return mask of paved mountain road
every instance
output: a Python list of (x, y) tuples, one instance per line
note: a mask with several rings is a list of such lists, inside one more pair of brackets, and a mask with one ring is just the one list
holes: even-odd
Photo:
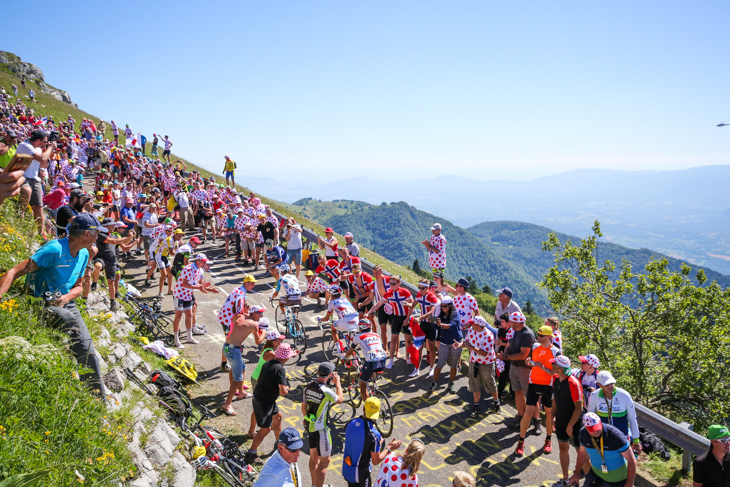
[[(416, 379), (406, 377), (413, 368), (401, 358), (385, 375), (380, 387), (388, 394), (395, 413), (393, 437), (403, 441), (402, 453), (410, 439), (421, 439), (427, 450), (418, 474), (420, 486), (437, 487), (450, 485), (455, 470), (466, 470), (477, 478), (479, 487), (495, 485), (551, 486), (560, 476), (557, 442), (553, 435), (554, 451), (548, 455), (541, 452), (544, 437), (527, 436), (524, 458), (514, 458), (513, 453), (518, 436), (516, 431), (508, 428), (504, 423), (516, 413), (511, 405), (503, 406), (501, 414), (486, 412), (489, 403), (483, 400), (481, 416), (470, 419), (471, 395), (467, 389), (467, 379), (462, 373), (457, 376), (457, 394), (446, 394), (447, 377), (442, 374), (439, 388), (432, 395), (426, 392), (429, 382), (426, 367)], [(191, 392), (196, 404), (204, 405), (220, 415), (208, 423), (228, 433), (240, 443), (248, 429), (252, 409), (250, 399), (233, 400), (236, 417), (225, 416), (220, 409), (228, 389), (228, 375), (219, 372), (224, 335), (215, 315), (231, 290), (242, 284), (244, 273), (252, 271), (252, 266), (243, 266), (231, 257), (223, 259), (223, 248), (208, 241), (196, 250), (206, 253), (212, 264), (211, 271), (205, 274), (220, 290), (220, 294), (196, 294), (198, 305), (198, 323), (206, 326), (208, 333), (198, 337), (200, 345), (187, 344), (181, 355), (197, 365), (199, 386), (192, 387)], [(305, 369), (311, 370), (324, 359), (321, 349), (322, 333), (316, 323), (314, 308), (316, 302), (305, 297), (300, 316), (308, 335), (308, 347), (306, 353), (286, 366), (292, 389), (288, 396), (279, 399), (278, 405), (284, 417), (284, 425), (303, 430), (301, 407), (302, 390), (309, 380)], [(332, 431), (334, 450), (326, 481), (335, 486), (346, 486), (341, 474), (344, 426), (337, 424)], [(275, 285), (273, 278), (263, 278), (255, 273), (258, 280), (254, 292), (248, 294), (249, 301), (267, 306), (266, 316), (274, 326), (274, 314), (268, 301)], [(157, 292), (157, 286), (144, 288), (141, 257), (125, 263), (126, 279), (148, 296)], [(258, 349), (250, 337), (243, 354), (247, 364), (245, 384), (258, 359)], [(299, 460), (304, 486), (311, 485), (308, 467), (308, 449), (305, 437), (305, 450)], [(334, 412), (345, 420), (362, 413), (345, 404), (336, 407)], [(273, 432), (259, 450), (259, 455), (273, 450)], [(162, 309), (172, 318), (172, 296), (165, 296)], [(183, 241), (193, 235), (188, 232)], [(307, 284), (300, 282), (303, 291)], [(571, 462), (576, 457), (572, 451)]]

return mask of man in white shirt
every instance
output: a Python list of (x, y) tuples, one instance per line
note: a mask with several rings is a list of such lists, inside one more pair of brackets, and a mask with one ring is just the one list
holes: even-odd
[(26, 180), (21, 189), (21, 197), (19, 203), (20, 212), (22, 216), (26, 207), (30, 205), (40, 233), (47, 239), (43, 229), (44, 219), (44, 214), (42, 210), (43, 202), (43, 185), (40, 178), (40, 169), (48, 167), (51, 155), (56, 147), (55, 142), (48, 144), (48, 133), (40, 129), (32, 131), (28, 140), (19, 144), (15, 155), (29, 155), (33, 156), (33, 160), (24, 174)]
[(185, 230), (195, 230), (194, 215), (190, 203), (188, 193), (182, 189), (182, 185), (178, 183), (174, 194), (176, 202), (180, 208), (179, 210), (181, 226), (179, 227)]
[(296, 264), (296, 277), (299, 278), (301, 269), (302, 251), (303, 246), (302, 239), (302, 228), (299, 226), (294, 218), (290, 218), (285, 228), (285, 237), (288, 243), (286, 251), (289, 257), (289, 262)]

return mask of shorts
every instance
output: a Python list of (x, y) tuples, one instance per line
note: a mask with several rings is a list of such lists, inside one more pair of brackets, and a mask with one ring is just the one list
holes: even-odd
[(258, 249), (263, 249), (265, 245), (264, 243), (258, 243), (258, 242), (255, 244), (255, 248)]
[(573, 427), (573, 437), (571, 438), (566, 432), (566, 428), (570, 420), (570, 417), (561, 417), (559, 414), (555, 421), (555, 430), (556, 436), (559, 442), (566, 442), (575, 447), (575, 448), (579, 448), (578, 436), (582, 424), (582, 420), (580, 417)]
[(419, 322), (422, 330), (426, 336), (426, 339), (436, 343), (439, 339), (440, 328), (434, 323), (427, 320)]
[(288, 296), (290, 295), (283, 297), (282, 296), (281, 301), (280, 301), (282, 305), (287, 306), (292, 306), (301, 305), (301, 295), (294, 295)]
[(368, 382), (372, 377), (375, 372), (379, 372), (384, 370), (385, 364), (385, 357), (383, 359), (371, 362), (365, 361), (361, 367), (361, 371), (358, 377), (361, 382)]
[(246, 250), (254, 251), (255, 249), (255, 242), (244, 239), (241, 239), (241, 248), (243, 252), (248, 251)]
[(627, 482), (624, 480), (616, 482), (611, 482), (604, 480), (598, 476), (598, 474), (593, 470), (593, 466), (591, 466), (591, 470), (586, 474), (585, 479), (583, 485), (585, 487), (623, 487)]
[(336, 331), (345, 333), (358, 330), (359, 316), (358, 314), (346, 316), (334, 322), (333, 327)]
[(553, 387), (551, 385), (529, 384), (527, 389), (526, 400), (526, 406), (533, 406), (537, 405), (538, 399), (541, 399), (542, 405), (546, 408), (551, 408), (552, 406)]
[(233, 378), (233, 381), (239, 382), (243, 381), (243, 374), (246, 368), (246, 365), (242, 357), (241, 347), (225, 344), (223, 350), (223, 352), (227, 359), (230, 365)]
[(151, 242), (151, 236), (147, 235), (142, 235), (142, 238), (144, 250), (149, 251)]
[(382, 305), (377, 311), (377, 315), (378, 323), (382, 326), (384, 326), (388, 324), (391, 320), (391, 315), (387, 314), (383, 308)]
[(98, 262), (102, 264), (102, 268), (105, 272), (105, 277), (109, 280), (115, 279), (117, 267), (117, 263), (116, 259), (114, 260), (109, 260), (96, 257), (93, 262), (95, 266)]
[(441, 369), (447, 362), (450, 368), (457, 368), (461, 354), (461, 348), (455, 350), (451, 344), (439, 343), (438, 354), (438, 359), (436, 367)]
[(169, 261), (168, 256), (165, 256), (161, 254), (155, 253), (154, 260), (158, 268), (159, 269), (171, 267), (172, 263)]
[(254, 395), (252, 401), (252, 405), (257, 425), (261, 428), (270, 428), (272, 424), (274, 415), (280, 412), (275, 402), (270, 404), (263, 402), (258, 402)]
[(26, 182), (31, 189), (31, 195), (29, 203), (32, 206), (43, 206), (43, 184), (40, 179), (36, 178), (26, 178)]
[(329, 428), (325, 427), (324, 429), (308, 433), (309, 450), (316, 449), (319, 456), (322, 457), (330, 457), (332, 452), (332, 442)]
[(289, 262), (299, 265), (301, 265), (302, 253), (302, 249), (291, 249), (291, 250), (287, 248), (286, 252), (289, 258)]
[(362, 297), (356, 300), (356, 309), (359, 311), (364, 312), (368, 312), (372, 307), (372, 302), (366, 305), (359, 307), (357, 305), (364, 302), (368, 299), (367, 295), (366, 297)]
[(163, 150), (163, 158), (166, 154), (168, 157), (171, 153), (171, 150)]
[(192, 310), (193, 304), (193, 299), (188, 301), (177, 298), (175, 298), (175, 311), (188, 311)]
[(226, 179), (230, 178), (234, 178), (234, 171), (226, 171), (225, 174)]
[(517, 362), (511, 364), (509, 375), (510, 383), (512, 391), (521, 391), (526, 392), (528, 388), (529, 382), (529, 377), (531, 370), (529, 367), (525, 367), (518, 365), (517, 366)]
[(401, 331), (404, 325), (405, 320), (406, 316), (401, 316), (391, 315), (391, 328), (392, 334), (398, 335)]
[[(496, 393), (497, 389), (493, 368), (493, 364), (487, 364), (472, 362), (470, 361), (469, 366), (468, 379), (470, 392), (479, 392), (483, 389), (490, 394)], [(476, 378), (474, 375), (476, 368)]]

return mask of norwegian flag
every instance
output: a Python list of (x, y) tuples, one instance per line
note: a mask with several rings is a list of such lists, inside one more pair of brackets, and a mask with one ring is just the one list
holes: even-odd
[(47, 117), (43, 117), (42, 119), (38, 119), (34, 124), (34, 126), (45, 126), (48, 120)]
[(411, 296), (410, 291), (400, 288), (396, 290), (391, 290), (386, 293), (385, 297), (391, 305), (393, 309), (393, 314), (396, 316), (406, 316), (408, 309), (406, 302)]

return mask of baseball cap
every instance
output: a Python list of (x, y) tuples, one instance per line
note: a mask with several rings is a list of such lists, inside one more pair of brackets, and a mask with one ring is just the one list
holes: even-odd
[(364, 413), (366, 418), (376, 420), (380, 417), (379, 416), (381, 405), (381, 401), (376, 397), (369, 397), (364, 404)]
[(464, 278), (462, 278), (458, 280), (456, 284), (457, 285), (464, 287), (466, 289), (468, 289), (470, 284), (468, 280)]
[(197, 236), (193, 236), (190, 240), (190, 243), (194, 243), (199, 244), (201, 243), (198, 237)]
[(344, 234), (344, 237), (347, 238), (354, 238), (353, 234), (350, 232), (348, 232)]
[(583, 420), (583, 424), (586, 429), (590, 432), (594, 432), (599, 431), (603, 429), (603, 424), (601, 420), (597, 414), (592, 412), (584, 414)]
[(16, 132), (15, 131), (11, 129), (8, 129), (5, 131), (7, 136), (10, 138), (16, 138), (18, 137)]
[(590, 355), (583, 356), (579, 356), (579, 360), (583, 363), (587, 363), (596, 369), (600, 368), (600, 361), (597, 356), (593, 354), (588, 354)]
[(326, 377), (330, 375), (335, 369), (335, 365), (328, 361), (326, 362), (322, 362), (318, 367), (318, 372), (320, 377)]
[(70, 198), (90, 198), (91, 196), (83, 190), (79, 189), (75, 189), (77, 190), (72, 191), (70, 195), (69, 194)]
[(295, 355), (293, 350), (292, 350), (290, 345), (286, 343), (282, 343), (275, 351), (275, 358), (285, 360), (290, 358)]
[(453, 299), (449, 296), (445, 296), (441, 298), (441, 304), (453, 304)]
[(112, 218), (104, 218), (101, 223), (101, 225), (105, 226), (110, 225), (116, 225), (118, 222)]
[(434, 223), (432, 227), (431, 226), (431, 230), (441, 230), (442, 228), (441, 224), (439, 223)]
[(552, 336), (553, 332), (553, 331), (551, 327), (547, 325), (542, 325), (538, 330), (538, 335), (547, 336)]
[(304, 443), (299, 433), (296, 429), (292, 428), (287, 428), (282, 430), (279, 436), (279, 443), (285, 447), (290, 450), (299, 450), (304, 447)]
[(310, 270), (309, 270), (305, 272), (305, 276), (309, 277), (310, 276), (314, 276), (314, 272)]
[(283, 340), (284, 338), (285, 340), (285, 336), (281, 334), (276, 330), (269, 330), (265, 335), (265, 339), (271, 341), (279, 339)]
[(506, 287), (496, 291), (496, 293), (497, 295), (504, 294), (510, 298), (512, 298), (513, 294), (512, 290), (510, 288)]
[(253, 314), (254, 313), (264, 313), (266, 309), (265, 306), (261, 305), (251, 305), (249, 308), (249, 313)]
[[(526, 320), (525, 316), (520, 312), (512, 312), (509, 317), (509, 321), (511, 321), (519, 323), (524, 323)], [(552, 334), (552, 329), (551, 332)]]
[(178, 228), (174, 232), (174, 234), (182, 234), (184, 233), (183, 230)]
[(236, 213), (243, 213), (244, 211), (245, 210), (241, 207), (239, 207), (236, 209)]
[(273, 240), (272, 239), (268, 239), (265, 241), (265, 245), (268, 246), (273, 246), (274, 244)]
[(722, 425), (711, 425), (708, 429), (708, 439), (713, 440), (724, 438), (730, 436), (730, 431), (726, 426)]
[(65, 182), (63, 181), (59, 181), (57, 185), (59, 187), (63, 187), (65, 186)]
[(616, 379), (613, 376), (610, 371), (602, 371), (597, 374), (596, 380), (600, 385), (607, 386), (616, 383)]
[(481, 327), (486, 327), (487, 323), (485, 319), (481, 316), (475, 316), (467, 322), (470, 324), (476, 324)]
[(331, 227), (327, 227), (325, 230), (325, 233), (334, 233), (334, 231)]
[(550, 363), (554, 363), (559, 366), (565, 368), (569, 367), (571, 366), (571, 362), (569, 358), (564, 355), (560, 355), (556, 357), (549, 360)]
[(101, 230), (102, 227), (97, 218), (89, 213), (82, 213), (75, 216), (69, 223), (67, 227), (67, 231), (76, 230)]
[(203, 253), (201, 253), (196, 256), (195, 255), (195, 260), (202, 260), (207, 262), (208, 260), (207, 256)]
[(245, 276), (243, 282), (257, 282), (257, 281), (253, 275), (251, 274), (249, 274)]

